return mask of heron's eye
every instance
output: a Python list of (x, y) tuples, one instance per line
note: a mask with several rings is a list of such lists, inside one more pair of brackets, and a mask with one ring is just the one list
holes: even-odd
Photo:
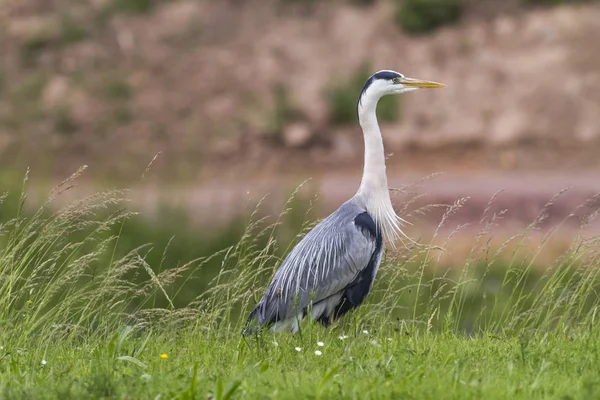
[(393, 83), (396, 84), (400, 84), (401, 82), (401, 78), (397, 77), (396, 77), (392, 79)]

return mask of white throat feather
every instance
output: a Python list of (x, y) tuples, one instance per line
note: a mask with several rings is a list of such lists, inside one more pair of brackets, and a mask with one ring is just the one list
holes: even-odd
[(397, 215), (392, 205), (387, 182), (384, 147), (381, 133), (376, 115), (376, 108), (381, 95), (368, 89), (361, 94), (358, 106), (358, 117), (364, 136), (365, 150), (363, 175), (360, 187), (355, 197), (360, 198), (368, 212), (374, 220), (378, 229), (380, 229), (384, 238), (391, 246), (395, 248), (395, 241), (403, 237), (408, 238), (401, 229), (405, 221)]

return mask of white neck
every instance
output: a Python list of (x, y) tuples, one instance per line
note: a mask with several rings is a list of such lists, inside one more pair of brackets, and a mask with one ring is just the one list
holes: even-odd
[(363, 176), (359, 192), (363, 193), (368, 192), (389, 198), (386, 171), (385, 156), (382, 137), (376, 115), (376, 110), (378, 99), (369, 98), (366, 93), (359, 106), (358, 112), (359, 118), (359, 122), (363, 131), (365, 147)]
[(367, 89), (358, 105), (359, 121), (363, 131), (365, 147), (364, 168), (361, 184), (356, 196), (362, 199), (368, 212), (381, 230), (385, 239), (393, 245), (395, 240), (401, 235), (405, 236), (401, 229), (402, 219), (396, 215), (390, 199), (387, 181), (384, 149), (382, 137), (376, 115), (376, 109), (380, 96), (370, 93)]

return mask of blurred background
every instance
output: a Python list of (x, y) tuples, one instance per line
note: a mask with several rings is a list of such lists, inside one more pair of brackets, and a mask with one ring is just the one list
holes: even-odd
[(236, 241), (255, 206), (265, 196), (260, 215), (277, 216), (296, 187), (310, 178), (293, 202), (281, 235), (291, 241), (304, 223), (326, 215), (355, 193), (361, 177), (363, 145), (355, 108), (358, 94), (367, 77), (379, 69), (393, 69), (411, 77), (446, 83), (445, 90), (420, 91), (382, 101), (378, 110), (387, 153), (390, 186), (402, 189), (392, 196), (399, 210), (412, 224), (406, 231), (417, 240), (431, 235), (447, 208), (432, 208), (432, 212), (410, 212), (429, 204), (465, 203), (443, 225), (450, 233), (461, 227), (462, 239), (446, 243), (455, 257), (468, 249), (486, 214), (502, 216), (494, 229), (506, 236), (531, 224), (551, 198), (565, 188), (572, 188), (555, 200), (538, 226), (553, 226), (567, 218), (565, 231), (547, 251), (559, 253), (577, 232), (578, 221), (569, 214), (600, 190), (600, 51), (600, 2), (589, 0), (11, 0), (0, 0), (0, 179), (5, 189), (18, 188), (29, 167), (28, 197), (33, 202), (84, 164), (89, 166), (71, 197), (112, 186), (131, 188), (132, 206), (143, 214), (121, 230), (123, 248), (146, 242), (170, 246), (168, 264), (205, 255)]

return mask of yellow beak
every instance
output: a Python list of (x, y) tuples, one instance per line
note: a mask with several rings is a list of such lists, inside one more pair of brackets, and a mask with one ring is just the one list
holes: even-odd
[(421, 80), (409, 78), (402, 78), (401, 83), (405, 86), (409, 87), (422, 88), (441, 88), (445, 87), (445, 85), (437, 82)]

